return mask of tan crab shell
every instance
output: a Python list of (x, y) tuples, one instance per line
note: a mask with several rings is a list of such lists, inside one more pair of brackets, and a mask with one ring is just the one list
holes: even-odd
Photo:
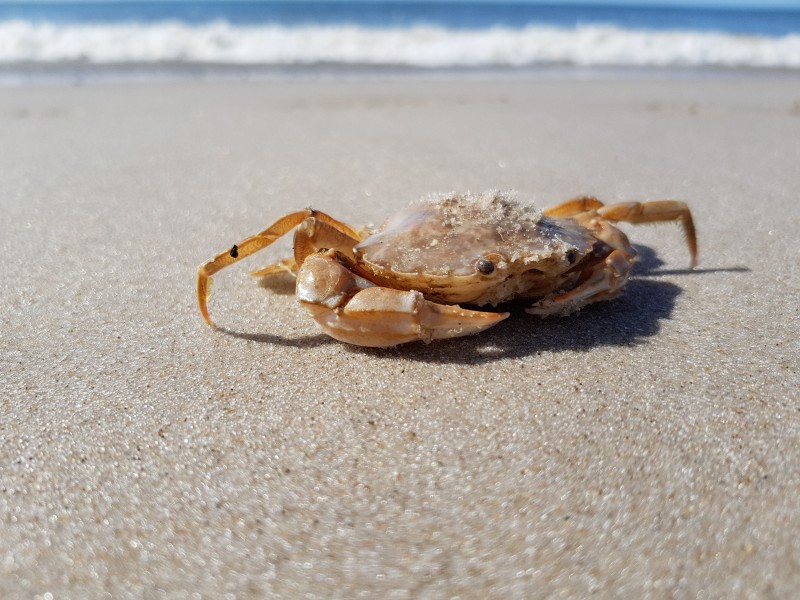
[[(479, 194), (451, 195), (425, 199), (413, 204), (390, 220), (377, 232), (362, 241), (354, 249), (356, 260), (373, 275), (369, 278), (377, 284), (398, 289), (415, 289), (434, 301), (482, 305), (493, 305), (521, 297), (538, 297), (559, 289), (574, 281), (578, 275), (570, 270), (577, 259), (591, 252), (596, 239), (584, 228), (571, 221), (550, 218), (531, 205), (520, 203), (513, 193), (492, 191)], [(477, 265), (482, 258), (493, 262), (494, 270), (487, 275), (479, 271)]]

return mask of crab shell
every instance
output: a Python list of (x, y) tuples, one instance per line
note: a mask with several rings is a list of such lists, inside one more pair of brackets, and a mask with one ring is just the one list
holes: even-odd
[(493, 191), (477, 195), (468, 194), (426, 199), (413, 204), (390, 220), (378, 231), (360, 242), (353, 250), (356, 262), (369, 274), (367, 279), (380, 286), (405, 290), (417, 290), (430, 300), (450, 304), (495, 305), (518, 298), (539, 297), (571, 285), (579, 276), (584, 257), (598, 256), (598, 240), (588, 230), (571, 220), (551, 218), (529, 205), (518, 203), (513, 194)]

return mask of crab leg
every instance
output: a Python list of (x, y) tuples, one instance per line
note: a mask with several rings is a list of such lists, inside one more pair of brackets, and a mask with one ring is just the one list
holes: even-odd
[[(351, 253), (353, 245), (358, 242), (359, 237), (351, 228), (326, 214), (312, 209), (306, 209), (285, 215), (264, 230), (234, 245), (228, 250), (219, 254), (199, 267), (197, 281), (197, 292), (199, 308), (204, 319), (210, 326), (214, 326), (207, 308), (207, 303), (210, 293), (211, 276), (220, 270), (267, 247), (299, 225), (298, 234), (295, 239), (295, 260), (298, 265), (307, 255), (315, 251), (313, 236), (318, 235), (325, 242), (343, 243), (342, 251)], [(277, 267), (273, 264), (270, 268)], [(335, 247), (331, 244), (327, 247)]]
[(496, 313), (468, 310), (455, 306), (439, 304), (425, 300), (421, 292), (396, 290), (377, 286), (352, 272), (348, 266), (349, 259), (331, 249), (308, 257), (301, 266), (297, 280), (297, 295), (300, 302), (328, 335), (338, 340), (355, 345), (375, 347), (387, 347), (417, 340), (428, 342), (434, 339), (458, 337), (479, 332), (507, 318), (509, 313)]
[(667, 221), (679, 221), (682, 225), (691, 256), (691, 268), (696, 267), (698, 251), (695, 228), (690, 210), (684, 202), (673, 200), (657, 200), (655, 201), (620, 203), (603, 206), (597, 209), (597, 215), (603, 219), (614, 222), (621, 221), (631, 223), (651, 223)]
[[(580, 196), (544, 210), (545, 214), (551, 217), (572, 218), (589, 229), (596, 229), (597, 223), (595, 216), (611, 222), (648, 223), (671, 221), (679, 221), (683, 228), (691, 256), (691, 269), (696, 266), (698, 253), (695, 228), (690, 210), (684, 202), (673, 200), (662, 200), (620, 203), (605, 205), (599, 200), (591, 196)], [(620, 249), (630, 244), (622, 232), (610, 232), (607, 227), (601, 238), (613, 246)]]
[(577, 214), (594, 211), (605, 205), (599, 200), (591, 196), (580, 196), (543, 210), (546, 215), (552, 217), (571, 217)]
[(306, 257), (316, 252), (321, 248), (333, 248), (350, 258), (354, 258), (353, 249), (360, 240), (359, 235), (349, 228), (340, 223), (328, 221), (319, 218), (322, 213), (317, 213), (305, 219), (298, 227), (295, 232), (293, 257), (287, 258), (250, 273), (251, 276), (258, 277), (268, 276), (280, 273), (290, 273), (296, 276), (300, 266)]
[(250, 272), (250, 275), (254, 277), (266, 277), (283, 273), (288, 273), (295, 277), (296, 277), (299, 267), (293, 257), (289, 257), (266, 266), (260, 269)]

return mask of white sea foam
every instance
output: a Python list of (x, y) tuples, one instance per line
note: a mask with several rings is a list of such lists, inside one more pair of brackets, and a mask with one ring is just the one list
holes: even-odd
[(326, 63), (352, 65), (435, 67), (514, 67), (548, 64), (587, 66), (702, 66), (800, 69), (800, 35), (765, 37), (703, 32), (630, 30), (609, 26), (585, 26), (574, 29), (534, 26), (521, 29), (499, 28), (471, 31), (426, 27), (372, 29), (355, 26), (238, 26), (223, 22), (199, 25), (170, 22), (147, 24), (59, 25), (21, 21), (0, 22), (0, 65), (35, 63), (48, 64), (78, 62), (92, 64), (163, 63), (197, 63), (288, 66)]

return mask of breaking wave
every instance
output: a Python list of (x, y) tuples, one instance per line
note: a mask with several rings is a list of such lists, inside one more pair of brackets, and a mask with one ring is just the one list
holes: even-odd
[(626, 29), (608, 25), (591, 25), (567, 28), (536, 25), (519, 29), (502, 27), (480, 30), (458, 30), (435, 26), (380, 28), (341, 25), (331, 26), (234, 25), (224, 21), (192, 25), (177, 21), (153, 23), (65, 24), (37, 23), (19, 20), (0, 22), (0, 65), (39, 64), (153, 64), (164, 63), (285, 66), (330, 64), (435, 68), (479, 67), (518, 67), (559, 64), (580, 66), (647, 67), (727, 67), (800, 69), (800, 34), (773, 37), (696, 31), (654, 31)]

